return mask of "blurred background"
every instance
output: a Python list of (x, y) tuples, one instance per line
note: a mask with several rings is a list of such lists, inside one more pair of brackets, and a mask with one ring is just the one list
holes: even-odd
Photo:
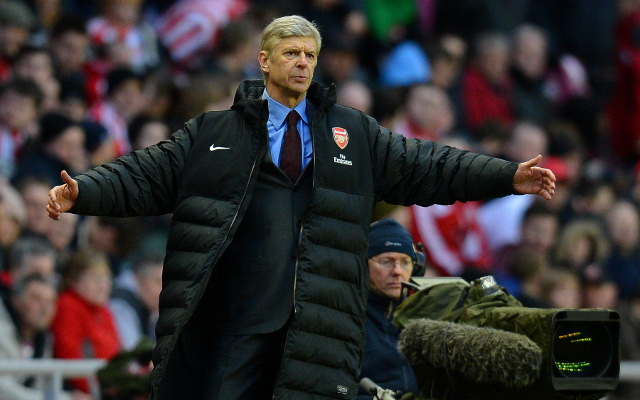
[[(57, 223), (49, 219), (45, 210), (50, 187), (61, 183), (60, 170), (65, 169), (73, 175), (163, 140), (202, 111), (229, 109), (237, 86), (243, 79), (262, 79), (257, 60), (261, 30), (276, 16), (299, 14), (318, 24), (324, 40), (314, 80), (337, 86), (339, 103), (364, 111), (395, 132), (411, 137), (440, 141), (464, 149), (521, 162), (542, 154), (542, 166), (552, 169), (558, 180), (555, 198), (549, 202), (534, 196), (512, 196), (483, 203), (475, 202), (425, 208), (378, 204), (375, 219), (391, 216), (403, 224), (424, 247), (428, 264), (427, 275), (460, 276), (470, 280), (490, 273), (527, 307), (600, 307), (618, 310), (622, 316), (622, 359), (640, 361), (640, 0), (125, 0), (0, 0), (0, 296), (0, 320), (13, 328), (0, 331), (0, 342), (11, 337), (12, 345), (0, 346), (0, 359), (61, 358), (109, 358), (135, 348), (142, 338), (153, 340), (169, 216), (131, 219), (95, 218), (64, 214)], [(11, 388), (37, 386), (33, 379), (0, 380), (0, 399)], [(638, 387), (623, 383), (611, 399), (640, 399)], [(65, 386), (77, 400), (90, 390), (87, 380), (74, 380)]]

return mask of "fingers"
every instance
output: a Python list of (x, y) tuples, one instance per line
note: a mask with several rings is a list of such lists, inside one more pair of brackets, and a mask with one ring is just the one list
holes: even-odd
[(65, 171), (67, 170), (63, 170), (61, 173), (61, 176), (64, 182), (69, 186), (71, 187), (69, 188), (73, 190), (78, 186), (77, 181), (70, 177), (70, 175)]
[(60, 214), (60, 212), (56, 211), (55, 208), (48, 204), (46, 207), (46, 209), (48, 213), (49, 218), (53, 219), (54, 220), (59, 220)]
[(556, 180), (556, 178), (554, 174), (551, 170), (545, 168), (541, 168), (541, 170), (545, 176), (552, 180), (554, 183)]
[(55, 220), (58, 220), (60, 215), (60, 206), (57, 201), (58, 199), (58, 192), (63, 186), (57, 186), (49, 191), (49, 196), (48, 203), (46, 207), (47, 212), (49, 213), (49, 217)]
[(530, 160), (520, 164), (520, 167), (528, 168), (527, 169), (535, 166), (538, 165), (542, 158), (541, 154), (540, 156), (539, 154), (538, 156)]
[(551, 200), (552, 196), (549, 192), (545, 190), (542, 190), (538, 193), (547, 200)]

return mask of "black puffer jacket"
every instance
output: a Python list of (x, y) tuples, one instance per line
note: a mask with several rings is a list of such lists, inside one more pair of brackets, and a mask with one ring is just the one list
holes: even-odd
[[(512, 194), (516, 164), (455, 149), (432, 142), (406, 139), (379, 126), (375, 120), (356, 110), (335, 104), (335, 88), (313, 83), (307, 95), (316, 110), (311, 123), (313, 142), (313, 188), (303, 224), (298, 247), (295, 290), (295, 314), (291, 324), (274, 394), (274, 399), (353, 399), (357, 394), (356, 382), (364, 341), (364, 325), (368, 279), (367, 255), (369, 226), (375, 201), (382, 199), (397, 204), (450, 204), (457, 200), (476, 200)], [(265, 85), (260, 81), (247, 81), (239, 87), (232, 110), (206, 113), (191, 120), (168, 141), (128, 155), (77, 177), (81, 194), (72, 212), (85, 214), (118, 216), (151, 215), (174, 212), (167, 247), (155, 351), (151, 398), (162, 400), (174, 396), (157, 391), (180, 332), (194, 311), (217, 261), (232, 240), (251, 198), (261, 160), (268, 148), (266, 121), (268, 117), (267, 102), (260, 99)], [(343, 128), (348, 133), (348, 144), (341, 150), (332, 134), (333, 128)], [(227, 151), (210, 151), (210, 146), (229, 147)]]

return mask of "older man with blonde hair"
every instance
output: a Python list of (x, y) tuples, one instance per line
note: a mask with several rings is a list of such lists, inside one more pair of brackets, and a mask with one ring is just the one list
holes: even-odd
[(366, 299), (368, 290), (368, 230), (375, 201), (383, 199), (394, 204), (428, 204), (481, 199), (515, 193), (535, 193), (551, 199), (555, 179), (550, 171), (536, 167), (540, 157), (520, 165), (451, 148), (434, 142), (408, 139), (388, 131), (363, 112), (336, 104), (336, 90), (311, 81), (322, 43), (316, 26), (299, 16), (278, 17), (265, 29), (258, 60), (265, 79), (242, 82), (230, 110), (204, 113), (189, 121), (168, 140), (72, 178), (63, 172), (64, 184), (52, 189), (47, 207), (50, 217), (56, 220), (62, 212), (115, 216), (154, 215), (173, 212), (165, 260), (150, 399), (295, 400), (354, 399), (364, 340)]

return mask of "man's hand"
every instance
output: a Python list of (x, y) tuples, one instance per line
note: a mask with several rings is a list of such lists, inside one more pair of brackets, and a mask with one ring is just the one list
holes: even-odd
[(554, 173), (548, 169), (537, 167), (543, 156), (539, 155), (535, 158), (520, 164), (514, 176), (514, 187), (517, 192), (524, 194), (536, 194), (541, 196), (548, 200), (551, 199), (555, 192), (555, 183), (556, 179)]
[(69, 211), (75, 204), (78, 198), (79, 190), (77, 181), (71, 178), (65, 170), (60, 173), (62, 178), (65, 183), (63, 185), (57, 186), (50, 190), (48, 204), (46, 207), (49, 217), (55, 220), (59, 219), (61, 213)]

